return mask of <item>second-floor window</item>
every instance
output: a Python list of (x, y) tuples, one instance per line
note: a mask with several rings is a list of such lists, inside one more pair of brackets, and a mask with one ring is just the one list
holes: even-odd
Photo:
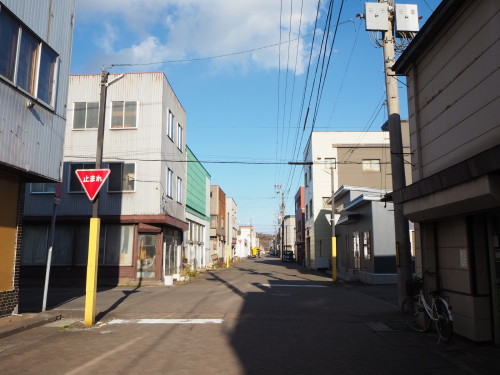
[(173, 171), (169, 169), (167, 171), (167, 180), (166, 193), (168, 197), (173, 198)]
[(74, 106), (73, 129), (89, 129), (98, 127), (99, 107), (99, 102), (75, 102)]
[(108, 180), (108, 192), (129, 192), (135, 190), (135, 163), (109, 163), (109, 168), (111, 171)]
[(112, 101), (112, 110), (111, 129), (118, 129), (137, 128), (137, 101)]
[(52, 106), (54, 105), (58, 54), (51, 49), (47, 44), (43, 42), (32, 32), (9, 13), (3, 5), (0, 7), (0, 74), (2, 76), (33, 96)]
[(380, 160), (378, 159), (365, 159), (363, 160), (362, 161), (362, 168), (363, 172), (380, 172)]
[(182, 203), (183, 195), (183, 188), (182, 179), (179, 177), (177, 177), (177, 201), (178, 203)]
[(70, 165), (70, 192), (84, 192), (83, 186), (82, 185), (75, 172), (76, 170), (81, 169), (93, 169), (95, 168), (95, 164), (91, 163), (73, 163), (71, 164)]

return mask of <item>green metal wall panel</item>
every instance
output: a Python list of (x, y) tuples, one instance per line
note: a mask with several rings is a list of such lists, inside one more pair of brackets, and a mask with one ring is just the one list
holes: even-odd
[(209, 212), (207, 212), (207, 178), (210, 179), (210, 175), (192, 152), (189, 147), (186, 147), (188, 164), (187, 167), (187, 182), (186, 205), (186, 211), (191, 213), (201, 218), (206, 219), (209, 217)]

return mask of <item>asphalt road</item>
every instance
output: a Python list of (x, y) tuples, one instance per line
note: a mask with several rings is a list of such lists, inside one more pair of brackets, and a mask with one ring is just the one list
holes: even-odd
[(266, 257), (260, 259), (243, 261), (233, 268), (206, 272), (185, 284), (167, 287), (116, 288), (100, 291), (97, 296), (99, 322), (95, 327), (87, 328), (82, 325), (84, 298), (80, 291), (59, 290), (52, 290), (52, 310), (59, 311), (65, 316), (63, 320), (14, 335), (0, 341), (0, 374), (72, 375), (81, 374), (201, 374), (205, 375), (296, 374), (385, 374), (480, 374), (486, 364), (482, 362), (475, 366), (470, 353), (466, 353), (462, 346), (447, 347), (437, 343), (435, 334), (421, 335), (404, 328), (394, 303), (396, 290), (393, 286), (369, 287), (343, 284), (334, 286), (326, 275), (307, 271), (295, 264), (283, 264), (278, 258)]

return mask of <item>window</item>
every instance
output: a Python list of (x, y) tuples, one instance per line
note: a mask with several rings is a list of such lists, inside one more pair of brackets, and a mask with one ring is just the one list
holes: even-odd
[(177, 142), (177, 146), (179, 150), (183, 151), (183, 129), (179, 123), (178, 125)]
[(70, 192), (84, 192), (83, 186), (81, 184), (75, 172), (76, 170), (81, 169), (93, 169), (95, 168), (95, 164), (91, 163), (74, 163), (70, 165)]
[(183, 195), (183, 188), (182, 179), (178, 177), (177, 178), (177, 201), (178, 203), (182, 203)]
[(363, 232), (363, 249), (364, 259), (367, 260), (371, 259), (371, 249), (370, 236), (370, 232)]
[(133, 237), (134, 235), (134, 229), (133, 225), (129, 225), (107, 224), (101, 233), (99, 257), (99, 264), (104, 265), (109, 265), (132, 266)]
[(366, 160), (362, 160), (362, 168), (363, 172), (379, 172), (380, 170), (380, 160), (378, 159), (370, 159)]
[(98, 128), (99, 104), (98, 102), (75, 102), (74, 106), (73, 129), (85, 129)]
[(38, 91), (37, 96), (42, 100), (47, 103), (51, 103), (53, 95), (56, 70), (57, 54), (45, 45), (42, 45), (41, 51), (40, 64), (38, 84)]
[(308, 174), (309, 173), (305, 172), (304, 179), (304, 183), (305, 187), (306, 187), (310, 186), (308, 184), (309, 179), (308, 181)]
[(55, 193), (56, 187), (56, 183), (31, 183), (31, 193), (35, 194), (36, 193)]
[(50, 48), (47, 44), (43, 42), (33, 33), (17, 20), (2, 6), (0, 12), (0, 74), (30, 94), (48, 104), (53, 106), (56, 80), (58, 54)]
[(114, 192), (135, 191), (135, 163), (109, 163), (109, 168), (111, 171), (109, 177), (108, 188), (108, 192)]
[(174, 127), (175, 117), (171, 111), (169, 109), (168, 114), (167, 133), (168, 137), (172, 140), (174, 139)]
[(16, 83), (30, 94), (35, 95), (35, 84), (36, 66), (38, 47), (38, 42), (34, 35), (26, 30), (22, 30), (21, 37), (21, 41), (19, 50)]
[(168, 168), (167, 177), (167, 181), (166, 192), (168, 197), (173, 198), (173, 171), (169, 169)]
[(114, 129), (137, 128), (137, 101), (112, 101), (112, 111), (111, 128)]
[(313, 211), (313, 202), (311, 198), (309, 204), (310, 213), (310, 217), (313, 217), (314, 216)]
[(42, 265), (46, 263), (47, 251), (48, 226), (42, 225), (25, 225), (23, 228), (23, 236), (21, 258), (21, 263), (24, 265)]

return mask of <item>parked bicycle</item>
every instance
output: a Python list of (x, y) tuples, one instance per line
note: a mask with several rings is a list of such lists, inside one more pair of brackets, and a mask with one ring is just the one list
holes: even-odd
[[(450, 339), (453, 333), (453, 318), (450, 305), (447, 302), (437, 291), (432, 291), (428, 293), (430, 297), (430, 303), (428, 303), (424, 295), (423, 288), (423, 279), (419, 277), (415, 277), (407, 283), (408, 295), (410, 296), (403, 302), (403, 312), (407, 312), (407, 323), (410, 328), (416, 331), (421, 332), (428, 331), (433, 323), (439, 336), (440, 340), (447, 341)], [(425, 273), (431, 275), (435, 275), (434, 273), (427, 271)]]

